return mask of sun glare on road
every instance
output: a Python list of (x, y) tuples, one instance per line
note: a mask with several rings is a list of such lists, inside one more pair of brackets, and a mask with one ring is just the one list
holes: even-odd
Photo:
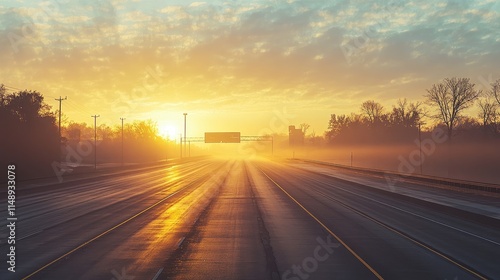
[(142, 1), (51, 1), (1, 1), (0, 6), (0, 261), (0, 280), (37, 279), (192, 279), (500, 279), (500, 67), (500, 1), (470, 0), (370, 1), (250, 0), (230, 1)]

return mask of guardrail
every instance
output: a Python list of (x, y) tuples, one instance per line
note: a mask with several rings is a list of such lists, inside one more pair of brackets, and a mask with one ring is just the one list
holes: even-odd
[(387, 176), (398, 176), (406, 180), (413, 180), (413, 181), (429, 183), (443, 185), (456, 188), (463, 189), (482, 191), (492, 193), (500, 193), (500, 185), (491, 184), (479, 182), (460, 180), (445, 178), (422, 175), (414, 174), (401, 173), (392, 171), (388, 171), (358, 167), (353, 167), (345, 165), (328, 162), (314, 160), (302, 159), (295, 158), (291, 160), (296, 160), (323, 165), (346, 169), (359, 171), (378, 175)]

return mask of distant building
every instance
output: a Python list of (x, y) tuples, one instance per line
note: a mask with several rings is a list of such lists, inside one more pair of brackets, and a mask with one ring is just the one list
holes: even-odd
[(293, 126), (289, 126), (289, 145), (292, 146), (300, 146), (304, 145), (304, 132), (299, 128), (295, 128), (295, 126), (291, 125)]

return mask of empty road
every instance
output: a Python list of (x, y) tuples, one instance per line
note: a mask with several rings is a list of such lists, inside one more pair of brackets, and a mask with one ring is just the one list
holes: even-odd
[[(398, 186), (388, 185), (385, 179), (373, 175), (294, 161), (283, 161), (203, 158), (196, 160), (81, 176), (67, 177), (61, 182), (17, 182), (16, 272), (8, 272), (6, 263), (10, 245), (6, 244), (7, 222), (5, 218), (0, 219), (2, 267), (0, 279), (108, 279), (122, 280), (145, 279), (435, 279), (500, 279), (500, 198), (456, 192), (413, 182), (398, 181)], [(8, 217), (5, 188), (0, 206), (0, 217)]]

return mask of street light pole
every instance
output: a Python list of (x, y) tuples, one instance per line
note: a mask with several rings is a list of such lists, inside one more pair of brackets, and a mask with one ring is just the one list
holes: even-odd
[(184, 117), (184, 149), (185, 149), (184, 153), (187, 154), (186, 151), (187, 153), (186, 148), (186, 119), (187, 113), (183, 113)]

